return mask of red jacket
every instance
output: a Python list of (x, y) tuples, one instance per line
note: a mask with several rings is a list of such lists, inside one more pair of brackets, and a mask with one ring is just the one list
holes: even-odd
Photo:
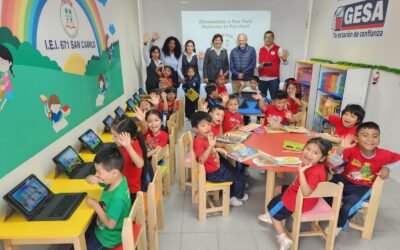
[(277, 44), (273, 44), (272, 48), (269, 50), (264, 46), (260, 49), (259, 54), (259, 63), (261, 64), (265, 62), (271, 62), (273, 66), (262, 67), (264, 68), (259, 69), (259, 76), (262, 77), (279, 77), (280, 73), (280, 58), (278, 54), (278, 52), (280, 48)]

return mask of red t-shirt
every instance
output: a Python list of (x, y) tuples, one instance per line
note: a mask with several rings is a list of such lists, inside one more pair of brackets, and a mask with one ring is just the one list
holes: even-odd
[(243, 120), (241, 114), (237, 112), (236, 113), (232, 113), (227, 110), (226, 111), (224, 117), (223, 124), (222, 122), (223, 132), (225, 133), (230, 131), (234, 129), (236, 126), (245, 124), (243, 122)]
[[(168, 103), (167, 119), (169, 119), (169, 117), (174, 111), (174, 107), (176, 104), (176, 110), (180, 109), (179, 108), (179, 100), (175, 100), (174, 102), (170, 103)], [(160, 112), (164, 112), (164, 105), (163, 102), (159, 103), (158, 108), (158, 109)]]
[[(214, 150), (210, 153), (210, 154), (208, 158), (204, 163), (204, 165), (206, 173), (212, 173), (219, 170), (219, 164), (220, 166), (218, 153)], [(201, 138), (197, 136), (193, 139), (193, 147), (195, 154), (197, 160), (207, 149), (209, 145), (208, 140), (207, 138)]]
[(356, 126), (349, 128), (345, 127), (343, 124), (341, 117), (340, 117), (337, 115), (329, 115), (328, 120), (331, 124), (335, 126), (335, 135), (341, 137), (345, 137), (350, 134), (355, 136), (357, 127)]
[(222, 86), (218, 86), (217, 89), (217, 93), (220, 94), (227, 93), (228, 92), (226, 86), (224, 85)]
[[(305, 176), (309, 186), (313, 191), (317, 187), (320, 182), (326, 181), (327, 173), (324, 165), (320, 163), (310, 168), (305, 171)], [(289, 210), (295, 212), (297, 192), (301, 192), (299, 179), (297, 176), (292, 185), (287, 188), (282, 197), (282, 201), (285, 207)], [(318, 201), (318, 198), (305, 198), (303, 201), (303, 206), (302, 211), (305, 212), (311, 210), (315, 206)]]
[[(124, 160), (124, 166), (122, 172), (122, 173), (126, 178), (127, 180), (130, 193), (136, 193), (141, 190), (141, 180), (142, 168), (140, 168), (135, 165), (128, 152), (124, 147), (120, 147), (120, 150), (123, 156)], [(132, 144), (131, 144), (135, 152), (142, 158), (142, 150), (141, 148), (138, 140), (134, 140)]]
[(290, 112), (291, 111), (292, 114), (294, 114), (298, 113), (300, 107), (292, 98), (288, 98), (287, 104), (287, 108)]
[(276, 119), (279, 119), (281, 124), (283, 125), (287, 125), (290, 123), (288, 119), (286, 117), (286, 112), (290, 112), (286, 109), (280, 110), (276, 109), (276, 107), (268, 104), (267, 106), (266, 104), (266, 109), (264, 123), (267, 127), (268, 123), (269, 125), (268, 120), (272, 117), (276, 117)]
[(149, 129), (144, 135), (144, 139), (146, 144), (146, 147), (149, 149), (153, 149), (157, 147), (157, 146), (162, 147), (163, 147), (168, 144), (169, 135), (164, 131), (162, 129), (158, 135), (154, 135)]
[(222, 129), (221, 125), (213, 124), (213, 122), (211, 126), (212, 128), (212, 132), (214, 136), (218, 136), (222, 135)]
[(367, 186), (371, 187), (376, 177), (376, 174), (381, 170), (384, 165), (396, 162), (400, 160), (400, 154), (395, 153), (384, 149), (376, 148), (375, 156), (370, 159), (366, 158), (361, 154), (359, 146), (358, 145), (352, 148), (344, 150), (343, 155), (343, 160), (347, 162), (341, 175), (346, 179), (351, 182), (355, 184)]

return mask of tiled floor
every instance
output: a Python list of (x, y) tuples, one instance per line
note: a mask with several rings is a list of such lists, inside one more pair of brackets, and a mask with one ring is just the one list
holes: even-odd
[[(262, 212), (263, 208), (265, 189), (265, 175), (260, 174), (257, 170), (250, 169), (251, 177), (247, 179), (251, 187), (248, 191), (250, 198), (243, 207), (232, 207), (228, 218), (219, 215), (209, 216), (206, 221), (200, 222), (197, 217), (198, 205), (192, 205), (190, 188), (183, 192), (179, 190), (178, 178), (172, 189), (172, 197), (164, 199), (165, 219), (165, 228), (159, 233), (160, 250), (259, 250), (278, 249), (275, 239), (274, 232), (271, 225), (260, 223), (257, 218), (258, 214)], [(399, 249), (400, 243), (400, 184), (392, 180), (385, 181), (383, 196), (381, 200), (380, 207), (372, 241), (362, 240), (360, 232), (352, 230), (341, 232), (336, 240), (335, 249), (344, 250), (373, 250)], [(324, 249), (325, 241), (317, 237), (309, 237), (300, 239), (300, 249), (310, 249), (315, 250)], [(23, 250), (62, 249), (56, 246), (49, 248), (45, 246), (37, 247), (23, 247)], [(290, 183), (291, 179), (288, 175), (283, 182)]]

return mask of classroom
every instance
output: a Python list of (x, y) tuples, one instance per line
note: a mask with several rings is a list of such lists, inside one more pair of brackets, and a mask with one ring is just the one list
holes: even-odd
[(110, 249), (168, 250), (363, 249), (395, 249), (400, 243), (400, 149), (399, 136), (400, 118), (396, 107), (400, 93), (399, 14), (400, 0), (251, 0), (243, 1), (221, 0), (0, 0), (0, 209), (0, 250)]

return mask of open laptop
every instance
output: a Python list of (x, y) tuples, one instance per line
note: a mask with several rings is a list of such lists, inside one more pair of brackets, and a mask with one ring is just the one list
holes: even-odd
[(139, 104), (141, 100), (141, 98), (139, 94), (138, 93), (134, 93), (133, 96), (134, 103), (137, 105), (139, 105)]
[(95, 153), (96, 153), (100, 150), (104, 143), (102, 141), (98, 135), (91, 129), (89, 129), (83, 134), (79, 137), (79, 139), (85, 148), (87, 148), (90, 152)]
[(117, 116), (117, 117), (122, 118), (126, 117), (124, 110), (119, 106), (114, 110), (116, 111), (114, 111)]
[(110, 130), (111, 132), (111, 127), (113, 122), (113, 118), (109, 115), (103, 120), (103, 124), (105, 125), (105, 131), (109, 132)]
[(126, 102), (127, 106), (127, 109), (131, 111), (131, 112), (135, 112), (136, 104), (135, 106), (134, 100), (131, 99), (133, 98), (129, 98)]
[(66, 220), (70, 217), (79, 205), (86, 195), (86, 193), (65, 193), (55, 194), (46, 187), (36, 176), (32, 174), (6, 194), (3, 198), (9, 205), (24, 216), (27, 220), (38, 221), (43, 221)]
[(89, 175), (94, 174), (96, 171), (93, 163), (85, 163), (81, 158), (77, 152), (70, 146), (68, 146), (53, 158), (53, 160), (59, 170), (65, 173), (69, 178), (74, 179), (82, 179)]

